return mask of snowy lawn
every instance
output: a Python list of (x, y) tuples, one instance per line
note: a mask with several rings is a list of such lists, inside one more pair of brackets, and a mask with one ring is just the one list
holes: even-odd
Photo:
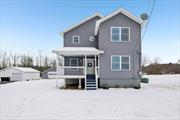
[[(142, 84), (142, 88), (138, 90), (136, 89), (131, 89), (115, 88), (107, 90), (100, 89), (96, 91), (74, 90), (64, 90), (55, 88), (56, 82), (55, 80), (44, 80), (17, 82), (6, 84), (0, 84), (0, 118), (3, 119), (18, 119), (16, 120), (39, 119), (43, 120), (50, 119), (81, 119), (85, 120), (87, 118), (91, 119), (95, 118), (100, 119), (138, 119), (136, 120), (142, 119), (146, 120), (155, 119), (165, 120), (175, 119), (180, 120), (180, 75), (151, 75), (147, 76), (150, 80), (150, 84)], [(63, 84), (63, 82), (60, 83)]]

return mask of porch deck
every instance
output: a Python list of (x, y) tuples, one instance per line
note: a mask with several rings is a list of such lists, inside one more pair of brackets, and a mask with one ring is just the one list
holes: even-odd
[[(99, 56), (105, 52), (92, 47), (64, 47), (57, 50), (52, 51), (57, 54), (56, 64), (57, 68), (57, 75), (56, 73), (57, 78), (62, 79), (79, 79), (79, 84), (78, 88), (81, 88), (81, 79), (85, 78), (85, 90), (96, 90), (98, 85), (99, 71)], [(92, 75), (95, 77), (90, 77), (88, 76)], [(68, 60), (69, 57), (71, 57), (71, 60)]]

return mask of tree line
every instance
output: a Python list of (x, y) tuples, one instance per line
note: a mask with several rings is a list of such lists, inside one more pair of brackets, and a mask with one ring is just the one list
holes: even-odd
[(0, 69), (2, 69), (8, 67), (14, 66), (21, 67), (31, 67), (41, 71), (45, 71), (44, 70), (53, 66), (55, 66), (56, 62), (55, 64), (55, 58), (50, 58), (52, 57), (42, 55), (42, 53), (43, 52), (39, 51), (37, 56), (35, 57), (31, 56), (33, 55), (27, 54), (20, 54), (10, 53), (2, 51), (0, 53)]
[[(42, 52), (40, 51), (38, 51), (38, 55), (35, 57), (34, 57), (29, 54), (20, 54), (10, 53), (2, 51), (0, 51), (0, 69), (2, 69), (8, 67), (14, 66), (21, 67), (31, 67), (36, 69), (42, 72), (43, 71), (53, 66), (55, 66), (56, 62), (55, 61), (56, 58), (52, 58), (48, 56), (42, 55)], [(149, 74), (160, 74), (167, 73), (165, 74), (172, 73), (179, 73), (180, 75), (180, 58), (176, 63), (160, 64), (160, 58), (157, 57), (151, 60), (147, 55), (143, 55), (142, 57), (141, 64), (142, 68), (142, 72)]]
[(160, 62), (160, 58), (157, 57), (151, 60), (147, 55), (143, 55), (142, 58), (142, 62), (141, 60), (142, 66), (142, 71), (143, 73), (152, 74), (180, 74), (180, 59), (178, 59), (176, 63), (172, 63), (170, 62), (165, 64), (161, 64)]

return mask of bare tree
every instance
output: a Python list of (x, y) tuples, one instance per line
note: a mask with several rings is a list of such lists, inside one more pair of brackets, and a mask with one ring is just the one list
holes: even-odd
[(39, 50), (39, 65), (41, 68), (42, 64), (42, 52), (43, 51)]
[(144, 67), (150, 63), (150, 59), (149, 58), (146, 54), (142, 56), (142, 60), (141, 63), (142, 67)]
[(44, 65), (45, 67), (49, 67), (49, 59), (46, 55), (46, 57), (44, 57)]
[(159, 57), (155, 57), (153, 61), (153, 64), (159, 64), (161, 60), (160, 59)]
[(11, 54), (9, 54), (10, 64), (13, 66), (18, 66), (18, 62), (19, 56), (16, 54), (9, 53)]
[(35, 68), (43, 70), (49, 68), (47, 67), (51, 67), (55, 65), (55, 59), (53, 59), (47, 56), (42, 56), (42, 52), (40, 51), (39, 50), (39, 55), (35, 57), (33, 57), (28, 54), (23, 54), (23, 55), (11, 53), (8, 54), (7, 52), (0, 51), (0, 69), (10, 66), (16, 66), (31, 67), (37, 67)]
[(36, 59), (35, 65), (38, 66), (39, 66), (39, 58), (37, 56)]
[(8, 66), (7, 57), (7, 52), (5, 52), (1, 51), (0, 63), (0, 67), (3, 68), (7, 67)]

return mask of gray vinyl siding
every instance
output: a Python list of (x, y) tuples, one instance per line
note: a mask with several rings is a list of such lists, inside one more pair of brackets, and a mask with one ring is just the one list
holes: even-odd
[[(100, 58), (100, 79), (102, 80), (101, 83), (104, 84), (106, 83), (109, 84), (111, 83), (105, 80), (111, 80), (112, 84), (118, 82), (115, 80), (139, 79), (138, 71), (139, 72), (140, 65), (140, 61), (141, 57), (140, 58), (141, 44), (141, 28), (140, 24), (137, 23), (132, 20), (126, 16), (120, 13), (120, 14), (117, 15), (104, 22), (100, 25), (98, 38), (99, 40), (99, 49), (103, 50), (105, 52), (104, 53)], [(111, 55), (129, 55), (130, 57), (130, 71), (111, 71)], [(111, 27), (130, 27), (130, 42), (111, 42)], [(126, 81), (128, 83), (125, 83), (130, 85), (130, 82)], [(121, 84), (120, 80), (118, 83)], [(136, 44), (136, 49), (135, 47)]]
[[(96, 48), (98, 47), (98, 43), (97, 40), (93, 41), (94, 42), (89, 41), (89, 37), (94, 35), (95, 25), (96, 21), (100, 19), (99, 17), (95, 17), (88, 21), (75, 28), (68, 32), (64, 34), (64, 47), (96, 47)], [(72, 40), (73, 36), (73, 35), (78, 36), (80, 36), (80, 43), (78, 44), (73, 44)]]

